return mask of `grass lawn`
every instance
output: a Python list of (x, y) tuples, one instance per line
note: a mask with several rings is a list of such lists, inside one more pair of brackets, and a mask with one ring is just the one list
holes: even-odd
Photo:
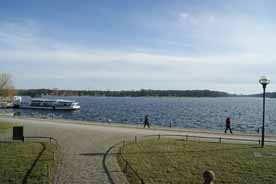
[(12, 127), (16, 125), (16, 124), (1, 122), (0, 123), (0, 133), (4, 133), (9, 131), (13, 128)]
[[(260, 183), (275, 183), (276, 179), (276, 147), (270, 146), (266, 146), (262, 149), (256, 145), (234, 144), (226, 144), (214, 143), (167, 139), (155, 140), (151, 139), (135, 143), (128, 143), (123, 149), (122, 155), (144, 180), (145, 183), (198, 183), (203, 183), (202, 173), (206, 170), (213, 170), (216, 176), (215, 183), (239, 184)], [(130, 183), (137, 183), (137, 177), (128, 169), (129, 172), (127, 176)], [(124, 171), (125, 164), (119, 155), (117, 157), (120, 166)]]
[(11, 143), (13, 144), (5, 143), (0, 143), (0, 184), (12, 183), (16, 183), (21, 184), (25, 182), (28, 183), (50, 183), (50, 178), (47, 173), (47, 166), (52, 169), (57, 164), (53, 160), (53, 151), (55, 151), (55, 145), (47, 143), (33, 143), (29, 142), (21, 143), (23, 142)]

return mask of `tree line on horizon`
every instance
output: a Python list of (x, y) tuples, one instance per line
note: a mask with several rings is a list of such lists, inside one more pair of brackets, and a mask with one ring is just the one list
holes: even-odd
[(33, 97), (50, 96), (112, 96), (119, 97), (128, 96), (133, 97), (150, 96), (163, 97), (161, 96), (167, 97), (171, 96), (172, 97), (227, 97), (232, 95), (225, 92), (218, 91), (204, 90), (154, 90), (150, 89), (132, 90), (123, 90), (119, 91), (105, 90), (71, 90), (49, 89), (15, 89), (13, 85), (12, 76), (9, 74), (4, 73), (0, 73), (0, 95), (1, 101), (8, 99), (9, 101), (14, 95), (21, 96), (29, 96)]
[(236, 95), (227, 94), (229, 93), (219, 91), (203, 90), (152, 90), (150, 89), (132, 90), (113, 91), (109, 90), (67, 90), (47, 89), (19, 89), (15, 91), (18, 96), (29, 96), (33, 97), (50, 96), (107, 96), (122, 97), (126, 96), (135, 97), (149, 96), (164, 97), (225, 97), (234, 96)]
[[(4, 73), (0, 73), (0, 99), (6, 99), (10, 100), (14, 95), (23, 96), (39, 97), (44, 96), (107, 96), (122, 97), (126, 96), (133, 97), (152, 96), (159, 97), (262, 97), (262, 94), (242, 95), (230, 94), (226, 92), (219, 91), (205, 90), (154, 90), (150, 89), (132, 90), (123, 90), (119, 91), (105, 90), (73, 90), (51, 89), (16, 89), (14, 88), (11, 75)], [(270, 98), (276, 98), (276, 92), (266, 92), (266, 96)]]
[[(153, 97), (262, 97), (262, 94), (240, 95), (227, 93), (227, 92), (207, 90), (154, 90), (150, 89), (132, 90), (123, 90), (119, 91), (105, 90), (71, 90), (51, 89), (17, 89), (15, 91), (16, 95), (21, 96), (41, 97), (44, 96), (102, 96), (125, 97), (142, 97), (146, 96)], [(276, 98), (276, 92), (267, 92), (265, 97), (272, 98)]]

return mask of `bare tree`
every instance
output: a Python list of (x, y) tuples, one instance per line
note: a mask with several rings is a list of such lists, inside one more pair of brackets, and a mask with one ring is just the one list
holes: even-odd
[(5, 97), (12, 96), (16, 93), (15, 92), (12, 82), (12, 78), (11, 75), (4, 73), (0, 74), (0, 96)]

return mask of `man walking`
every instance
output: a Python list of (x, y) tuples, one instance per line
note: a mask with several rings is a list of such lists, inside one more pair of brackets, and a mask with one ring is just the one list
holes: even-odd
[(147, 125), (148, 127), (149, 129), (150, 127), (149, 120), (148, 119), (148, 115), (145, 115), (144, 124), (144, 129)]
[(232, 134), (231, 123), (230, 117), (227, 117), (226, 120), (226, 128), (224, 133), (227, 133), (228, 128), (229, 129), (231, 134)]

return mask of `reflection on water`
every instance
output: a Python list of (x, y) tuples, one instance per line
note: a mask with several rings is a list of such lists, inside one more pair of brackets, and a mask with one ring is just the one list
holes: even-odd
[[(153, 124), (169, 127), (170, 124), (174, 127), (197, 128), (224, 129), (225, 123), (225, 118), (229, 115), (232, 119), (234, 130), (247, 131), (256, 131), (262, 124), (262, 98), (194, 98), (146, 97), (61, 97), (56, 97), (59, 98), (74, 100), (80, 102), (81, 110), (73, 111), (69, 112), (65, 111), (29, 110), (25, 109), (10, 110), (0, 110), (7, 112), (19, 112), (21, 116), (44, 118), (55, 118), (79, 120), (120, 123), (138, 124), (138, 123), (142, 124), (143, 120), (145, 114), (149, 114), (149, 121)], [(276, 99), (267, 99), (266, 126), (268, 132), (276, 132), (276, 119), (275, 115), (276, 109)]]

